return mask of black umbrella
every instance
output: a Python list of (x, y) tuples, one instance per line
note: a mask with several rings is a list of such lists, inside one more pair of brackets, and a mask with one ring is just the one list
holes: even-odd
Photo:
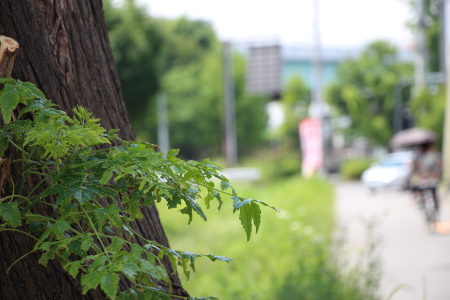
[(417, 145), (431, 142), (434, 143), (437, 139), (437, 134), (432, 131), (427, 129), (419, 128), (411, 128), (404, 130), (400, 131), (394, 135), (390, 141), (390, 146), (393, 148), (398, 148)]

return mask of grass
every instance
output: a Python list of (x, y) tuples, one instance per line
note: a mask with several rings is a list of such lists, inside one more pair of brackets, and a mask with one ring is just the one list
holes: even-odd
[[(352, 299), (375, 299), (373, 289), (368, 289), (364, 282), (357, 278), (359, 274), (343, 272), (335, 258), (337, 253), (333, 253), (334, 220), (333, 188), (328, 182), (318, 179), (305, 180), (297, 177), (266, 185), (257, 185), (234, 184), (239, 195), (264, 201), (278, 208), (281, 212), (276, 212), (264, 207), (262, 209), (262, 222), (260, 231), (247, 242), (237, 214), (233, 215), (231, 203), (225, 203), (220, 213), (213, 209), (208, 212), (209, 219), (206, 223), (197, 218), (187, 227), (187, 217), (161, 207), (159, 209), (162, 222), (173, 248), (198, 253), (221, 255), (233, 258), (232, 263), (212, 262), (206, 259), (197, 261), (196, 272), (192, 273), (189, 282), (180, 274), (184, 287), (195, 297), (215, 296), (222, 300), (233, 299), (258, 300), (309, 299), (313, 300)], [(362, 272), (363, 277), (371, 276)]]

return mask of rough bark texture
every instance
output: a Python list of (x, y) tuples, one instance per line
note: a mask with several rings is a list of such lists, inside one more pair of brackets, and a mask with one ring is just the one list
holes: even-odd
[[(51, 101), (57, 104), (65, 111), (79, 105), (86, 107), (102, 120), (102, 125), (107, 129), (118, 128), (121, 138), (133, 141), (135, 137), (122, 97), (119, 79), (109, 44), (101, 0), (0, 0), (0, 34), (13, 38), (20, 44), (20, 49), (16, 55), (12, 77), (18, 79), (35, 83)], [(104, 295), (98, 290), (83, 296), (78, 281), (74, 280), (56, 263), (50, 263), (47, 268), (37, 264), (37, 254), (32, 254), (21, 260), (6, 274), (7, 268), (16, 260), (32, 249), (33, 241), (20, 234), (2, 232), (0, 236), (0, 299), (59, 299), (103, 299)], [(144, 211), (145, 219), (136, 225), (138, 231), (148, 238), (168, 246), (168, 242), (160, 222), (156, 208), (149, 208)], [(181, 287), (178, 277), (174, 275), (172, 279), (175, 295), (188, 295)], [(11, 177), (20, 177), (20, 171), (11, 167)], [(166, 265), (170, 270), (170, 264), (166, 261)]]

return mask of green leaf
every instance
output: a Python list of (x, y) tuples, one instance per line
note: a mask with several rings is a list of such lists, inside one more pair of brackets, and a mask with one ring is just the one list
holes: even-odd
[(79, 268), (82, 262), (83, 261), (79, 260), (71, 263), (68, 271), (71, 276), (75, 278), (76, 278), (79, 272)]
[(170, 149), (167, 154), (167, 156), (169, 156), (176, 157), (178, 154), (180, 150), (178, 149)]
[(45, 266), (47, 266), (47, 261), (53, 259), (54, 259), (55, 255), (54, 251), (47, 251), (43, 253), (43, 255), (38, 259), (39, 263)]
[(165, 269), (161, 266), (157, 266), (143, 259), (140, 259), (141, 267), (140, 271), (141, 270), (142, 272), (150, 274), (151, 276), (157, 280), (163, 280), (167, 282), (168, 280), (168, 276)]
[(225, 190), (231, 187), (231, 186), (230, 182), (223, 180), (221, 182), (221, 190)]
[(247, 237), (247, 241), (251, 240), (250, 239), (252, 228), (252, 218), (251, 209), (249, 205), (243, 205), (239, 210), (239, 218), (244, 229)]
[(183, 196), (185, 197), (186, 203), (188, 206), (189, 207), (194, 211), (205, 221), (207, 221), (207, 218), (199, 204), (196, 202), (194, 198), (189, 195), (185, 194)]
[[(82, 292), (84, 294), (85, 294), (91, 289), (95, 289), (98, 285), (100, 282), (102, 278), (101, 274), (97, 271), (91, 271), (81, 277), (81, 283), (83, 287)], [(92, 268), (91, 266), (90, 270)]]
[(54, 224), (51, 229), (52, 229), (52, 233), (56, 235), (57, 236), (62, 236), (66, 230), (70, 229), (70, 226), (68, 222), (64, 220), (60, 220)]
[(112, 171), (109, 171), (105, 172), (102, 176), (102, 177), (99, 182), (102, 184), (106, 184), (112, 177), (113, 176), (113, 172)]
[(0, 84), (7, 84), (16, 85), (18, 83), (15, 79), (9, 78), (0, 78)]
[(22, 224), (21, 220), (21, 216), (20, 212), (18, 208), (18, 204), (17, 200), (9, 203), (1, 203), (0, 206), (0, 217), (4, 220), (5, 220), (7, 224), (13, 227), (17, 227), (21, 225)]
[(19, 102), (20, 98), (19, 94), (15, 91), (15, 87), (14, 85), (6, 84), (2, 94), (0, 94), (0, 107), (3, 118), (5, 123), (9, 124), (11, 120), (12, 111), (16, 108)]
[(216, 261), (216, 260), (228, 262), (231, 262), (233, 259), (226, 257), (222, 256), (218, 256), (209, 254), (210, 255), (205, 255), (212, 261)]
[(123, 223), (123, 221), (119, 214), (120, 212), (120, 208), (115, 204), (111, 204), (113, 205), (109, 205), (106, 209), (105, 212), (109, 218), (111, 222), (111, 224), (117, 227), (122, 227)]
[(100, 284), (101, 289), (105, 292), (106, 296), (111, 299), (114, 299), (117, 293), (117, 291), (119, 287), (119, 282), (120, 276), (116, 273), (109, 273), (101, 277)]
[(254, 202), (251, 202), (250, 207), (251, 205), (251, 214), (253, 221), (254, 226), (255, 224), (255, 233), (259, 233), (258, 232), (261, 222), (261, 210), (258, 204)]
[(84, 238), (80, 246), (81, 249), (86, 251), (89, 250), (89, 249), (94, 242), (94, 239), (89, 235), (91, 234), (87, 233), (84, 236)]
[(46, 225), (40, 222), (31, 222), (28, 226), (28, 231), (31, 232), (35, 232), (40, 231), (46, 228)]
[(22, 82), (21, 85), (26, 88), (24, 90), (30, 95), (27, 95), (29, 99), (46, 99), (46, 98), (43, 92), (36, 87), (33, 83), (29, 82)]
[(115, 237), (111, 237), (111, 242), (109, 246), (107, 247), (106, 248), (108, 252), (117, 252), (121, 250), (123, 246), (123, 240), (120, 238), (113, 236)]
[(247, 199), (243, 201), (238, 202), (240, 201), (236, 201), (233, 203), (234, 209), (235, 210), (237, 210), (253, 201), (253, 199)]

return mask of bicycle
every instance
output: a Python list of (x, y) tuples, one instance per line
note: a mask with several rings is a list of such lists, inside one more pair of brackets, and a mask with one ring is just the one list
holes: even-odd
[(419, 201), (420, 207), (424, 210), (427, 229), (430, 231), (435, 231), (436, 222), (438, 221), (438, 205), (436, 197), (436, 193), (437, 181), (430, 179), (422, 179), (419, 184), (417, 188), (419, 192)]

